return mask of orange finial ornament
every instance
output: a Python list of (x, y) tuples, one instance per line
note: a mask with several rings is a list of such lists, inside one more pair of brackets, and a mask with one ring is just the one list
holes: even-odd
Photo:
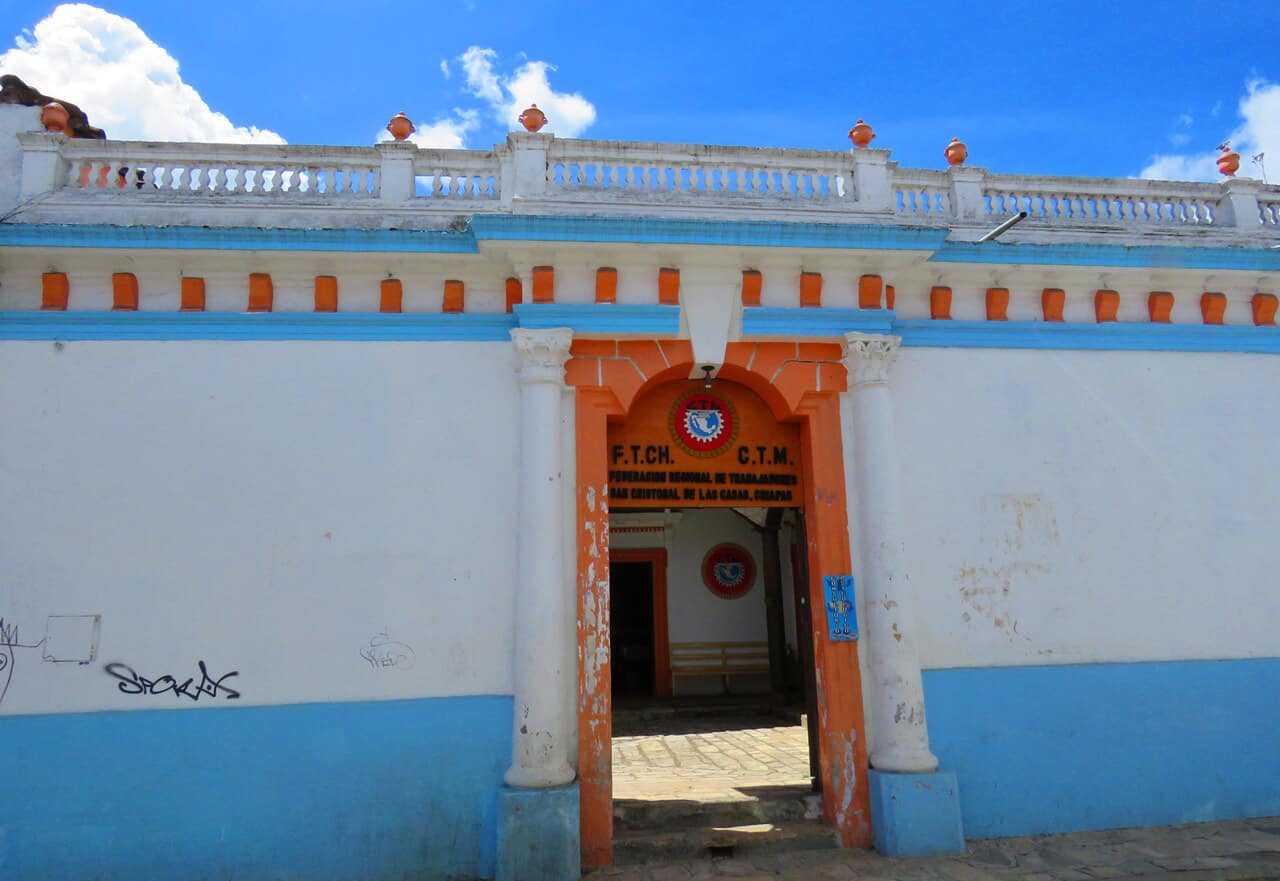
[(41, 122), (46, 131), (58, 133), (68, 133), (69, 113), (63, 105), (57, 102), (51, 102), (43, 106), (41, 114)]
[(530, 104), (532, 105), (521, 113), (518, 120), (528, 132), (537, 132), (549, 123), (545, 114), (538, 108), (536, 104)]
[(1217, 158), (1216, 162), (1219, 170), (1224, 176), (1234, 176), (1240, 166), (1240, 155), (1231, 149), (1228, 141), (1217, 146), (1223, 152)]
[(386, 127), (396, 141), (404, 141), (417, 130), (409, 118), (402, 111), (395, 115), (390, 121)]
[(872, 127), (864, 122), (861, 118), (854, 125), (847, 135), (856, 148), (861, 148), (868, 146), (875, 136)]
[(943, 152), (949, 165), (956, 166), (964, 163), (968, 156), (966, 145), (957, 138), (953, 138)]

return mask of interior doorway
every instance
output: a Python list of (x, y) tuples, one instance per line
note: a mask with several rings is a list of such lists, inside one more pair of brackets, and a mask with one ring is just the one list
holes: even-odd
[(667, 555), (665, 549), (657, 548), (612, 550), (610, 554), (610, 610), (611, 692), (615, 700), (641, 699), (671, 695), (669, 663), (667, 587)]

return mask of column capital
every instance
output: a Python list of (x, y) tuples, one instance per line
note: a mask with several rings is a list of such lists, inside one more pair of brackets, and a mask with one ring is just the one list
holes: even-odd
[(522, 384), (548, 382), (563, 386), (565, 382), (564, 366), (569, 357), (573, 334), (570, 328), (536, 329), (515, 328), (510, 333), (521, 362), (520, 379)]
[(854, 332), (844, 334), (843, 361), (855, 386), (876, 383), (887, 383), (889, 370), (896, 357), (901, 341), (900, 336)]

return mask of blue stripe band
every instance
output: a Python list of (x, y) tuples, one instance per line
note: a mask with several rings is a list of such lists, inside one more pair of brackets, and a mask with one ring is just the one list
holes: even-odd
[(1266, 247), (1221, 247), (1137, 246), (1065, 243), (1002, 243), (997, 241), (988, 243), (946, 242), (930, 258), (930, 262), (1067, 266), (1206, 269), (1266, 271), (1280, 270), (1280, 252)]
[(743, 334), (749, 337), (814, 337), (837, 338), (847, 332), (891, 333), (902, 336), (902, 345), (918, 347), (1212, 352), (1217, 351), (1280, 354), (1280, 333), (1277, 328), (1216, 325), (1186, 325), (1128, 322), (1087, 323), (972, 321), (917, 319), (895, 319), (886, 310), (848, 310), (759, 307), (743, 309)]
[(514, 311), (522, 328), (537, 329), (569, 327), (577, 334), (589, 334), (667, 336), (678, 334), (680, 327), (680, 310), (679, 306), (616, 304), (525, 304), (515, 306)]
[(469, 231), (428, 230), (300, 229), (287, 229), (183, 227), (29, 224), (0, 224), (0, 247), (25, 247), (194, 250), (443, 253), (477, 254), (476, 240)]
[(0, 311), (0, 339), (31, 340), (54, 339), (77, 340), (173, 339), (310, 340), (413, 340), (510, 341), (510, 330), (517, 325), (515, 317), (507, 314), (265, 313), (181, 312), (108, 312)]

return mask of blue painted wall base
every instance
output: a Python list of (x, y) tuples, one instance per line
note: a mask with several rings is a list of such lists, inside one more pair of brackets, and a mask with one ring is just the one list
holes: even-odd
[(956, 776), (953, 772), (939, 771), (928, 773), (891, 773), (872, 769), (869, 773), (873, 836), (876, 850), (889, 857), (912, 857), (964, 852), (964, 841)]
[(579, 816), (579, 788), (576, 782), (567, 786), (547, 789), (520, 789), (503, 786), (498, 795), (498, 843), (496, 881), (578, 881), (581, 875)]

